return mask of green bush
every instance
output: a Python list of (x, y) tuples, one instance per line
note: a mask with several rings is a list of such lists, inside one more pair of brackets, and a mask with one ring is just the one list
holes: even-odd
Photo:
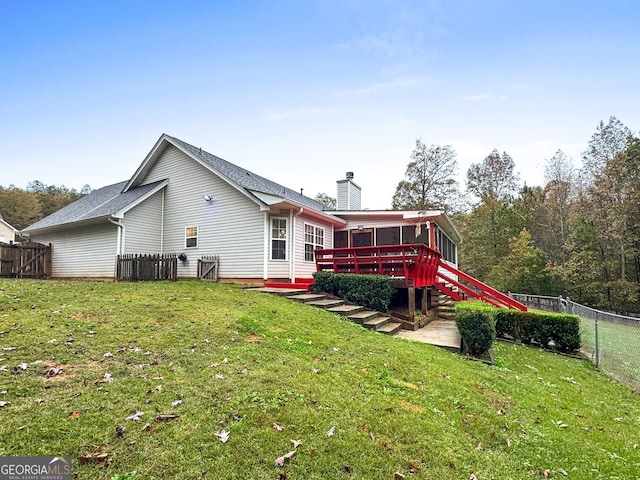
[(340, 297), (350, 302), (358, 304), (368, 308), (383, 312), (387, 311), (391, 302), (392, 297), (396, 290), (392, 280), (388, 277), (379, 275), (335, 274), (331, 272), (317, 272), (313, 274), (314, 278), (314, 284), (311, 291), (318, 292), (323, 292)]
[(489, 351), (496, 337), (496, 333), (494, 316), (496, 309), (486, 304), (479, 302), (464, 302), (456, 305), (455, 310), (455, 317), (456, 325), (466, 346), (467, 352), (478, 357)]
[(581, 345), (580, 328), (580, 322), (579, 317), (572, 315), (541, 312), (523, 312), (512, 310), (501, 310), (495, 312), (496, 324), (496, 334), (500, 337), (510, 337), (525, 344), (531, 344), (536, 343), (545, 348), (549, 348), (552, 342), (555, 349), (564, 352), (571, 352), (579, 349)]

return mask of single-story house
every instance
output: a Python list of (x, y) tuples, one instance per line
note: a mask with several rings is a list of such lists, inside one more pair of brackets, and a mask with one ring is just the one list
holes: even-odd
[(2, 214), (0, 214), (0, 243), (10, 243), (15, 241), (15, 237), (17, 230), (4, 220)]
[(32, 241), (52, 245), (52, 277), (114, 279), (118, 254), (185, 254), (186, 260), (178, 264), (178, 277), (194, 279), (197, 275), (197, 258), (216, 254), (219, 258), (218, 276), (222, 280), (249, 282), (286, 281), (310, 277), (316, 270), (314, 250), (338, 247), (422, 243), (438, 248), (447, 262), (457, 266), (457, 247), (462, 237), (443, 211), (372, 211), (361, 208), (360, 186), (355, 183), (351, 172), (337, 182), (337, 206), (335, 210), (295, 190), (285, 187), (176, 138), (163, 133), (129, 180), (98, 189), (21, 231)]

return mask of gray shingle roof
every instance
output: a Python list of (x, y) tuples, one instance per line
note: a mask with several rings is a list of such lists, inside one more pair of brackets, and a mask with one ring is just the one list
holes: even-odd
[(126, 181), (104, 187), (96, 190), (24, 229), (23, 232), (27, 232), (97, 218), (109, 216), (121, 211), (152, 190), (163, 181), (160, 181), (136, 187), (124, 193), (121, 192), (128, 181)]
[(176, 138), (166, 135), (172, 141), (188, 152), (237, 185), (250, 191), (256, 191), (284, 198), (317, 210), (331, 210), (329, 207), (309, 197), (303, 195), (296, 191), (283, 186), (207, 152)]

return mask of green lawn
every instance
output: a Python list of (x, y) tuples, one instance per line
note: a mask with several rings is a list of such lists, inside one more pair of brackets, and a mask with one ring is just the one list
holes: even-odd
[[(0, 455), (71, 455), (76, 478), (197, 479), (394, 479), (468, 479), (472, 471), (478, 480), (559, 478), (580, 479), (640, 479), (640, 397), (597, 372), (590, 363), (515, 345), (495, 344), (496, 366), (484, 365), (431, 346), (369, 332), (335, 315), (277, 297), (245, 290), (235, 286), (192, 281), (129, 284), (44, 281), (0, 280), (0, 368), (0, 436)], [(277, 458), (289, 454), (282, 467), (274, 465)]]
[[(598, 324), (598, 335), (600, 354), (600, 368), (608, 375), (640, 392), (640, 357), (637, 352), (640, 344), (640, 328), (631, 326), (601, 321)], [(583, 350), (588, 350), (593, 357), (595, 350), (595, 329), (593, 320), (581, 319), (581, 334), (584, 346)]]

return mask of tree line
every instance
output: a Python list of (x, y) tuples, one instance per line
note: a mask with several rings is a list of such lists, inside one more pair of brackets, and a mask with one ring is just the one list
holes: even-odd
[(64, 186), (47, 185), (37, 180), (28, 183), (25, 189), (18, 188), (13, 185), (6, 187), (0, 186), (0, 213), (6, 222), (18, 230), (23, 229), (91, 192), (91, 186), (85, 185), (80, 191)]
[(466, 173), (466, 192), (461, 190), (455, 178), (457, 171), (456, 153), (451, 146), (426, 145), (418, 139), (403, 180), (399, 182), (392, 200), (394, 209), (443, 209), (452, 216), (464, 239), (459, 251), (459, 266), (471, 275), (501, 290), (543, 295), (562, 295), (589, 306), (619, 312), (640, 312), (640, 139), (614, 116), (606, 123), (601, 121), (582, 155), (582, 164), (579, 169), (561, 149), (546, 161), (543, 186), (521, 185), (514, 161), (507, 153), (494, 150), (480, 162), (472, 165)]

